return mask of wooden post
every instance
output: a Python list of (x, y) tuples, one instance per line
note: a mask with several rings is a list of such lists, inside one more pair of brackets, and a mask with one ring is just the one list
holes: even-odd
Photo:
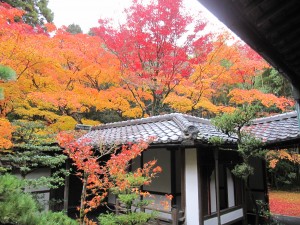
[(116, 215), (119, 215), (120, 213), (120, 201), (117, 199), (116, 198), (115, 211)]
[(214, 150), (215, 167), (215, 182), (216, 186), (215, 184), (216, 196), (216, 207), (217, 213), (218, 225), (221, 225), (220, 210), (220, 201), (219, 184), (219, 162), (218, 157), (219, 159), (219, 153), (217, 149)]
[[(66, 175), (68, 176), (65, 176), (65, 180), (64, 195), (64, 204), (63, 208), (66, 214), (68, 214), (68, 210), (69, 196), (69, 191), (70, 179), (70, 175)], [(66, 161), (66, 170), (69, 171), (70, 169), (70, 163), (68, 158)]]
[(172, 207), (171, 211), (172, 215), (172, 225), (178, 225), (179, 220), (178, 215), (178, 209), (176, 207)]

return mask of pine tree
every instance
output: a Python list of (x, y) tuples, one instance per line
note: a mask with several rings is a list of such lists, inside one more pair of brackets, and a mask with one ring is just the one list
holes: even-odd
[(67, 157), (63, 155), (59, 146), (55, 144), (53, 135), (48, 133), (45, 126), (42, 122), (22, 121), (14, 121), (15, 130), (12, 139), (14, 146), (11, 153), (5, 157), (7, 161), (11, 163), (12, 169), (19, 170), (22, 178), (25, 179), (27, 175), (37, 168), (50, 168), (54, 172), (48, 177), (41, 177), (37, 179), (31, 179), (25, 180), (28, 186), (35, 186), (33, 187), (45, 186), (51, 188), (56, 188), (59, 186), (64, 184), (64, 176), (66, 172), (62, 167)]

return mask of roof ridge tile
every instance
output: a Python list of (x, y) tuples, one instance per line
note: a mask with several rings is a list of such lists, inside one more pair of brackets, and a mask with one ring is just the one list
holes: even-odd
[(177, 114), (172, 118), (173, 120), (179, 127), (184, 134), (185, 136), (190, 137), (199, 132), (199, 129), (183, 115), (181, 114)]
[(271, 122), (276, 121), (287, 119), (295, 117), (297, 117), (297, 112), (295, 111), (290, 111), (292, 112), (282, 113), (284, 114), (279, 114), (267, 117), (264, 117), (252, 120), (250, 124), (250, 126), (253, 125), (258, 124)]
[(143, 124), (148, 123), (163, 121), (168, 120), (172, 120), (173, 117), (177, 115), (183, 115), (180, 113), (170, 113), (172, 114), (167, 114), (155, 116), (148, 117), (146, 118), (134, 119), (123, 121), (108, 123), (92, 127), (92, 130), (100, 130), (109, 128), (113, 128), (135, 125)]

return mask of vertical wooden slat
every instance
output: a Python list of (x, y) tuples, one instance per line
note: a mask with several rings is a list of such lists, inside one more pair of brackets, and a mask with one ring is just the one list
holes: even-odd
[[(68, 174), (66, 177), (65, 175), (65, 180), (64, 195), (64, 207), (63, 205), (65, 213), (68, 214), (68, 210), (69, 198), (69, 194), (70, 178)], [(70, 169), (70, 162), (67, 158), (66, 163), (66, 170), (69, 171)]]
[(179, 223), (178, 213), (178, 209), (175, 207), (173, 207), (171, 211), (172, 213), (172, 225), (178, 225)]
[(217, 211), (218, 225), (221, 225), (220, 210), (220, 201), (219, 184), (219, 153), (217, 149), (215, 149), (214, 152), (215, 168), (215, 182), (216, 186), (215, 184), (216, 198), (216, 207)]
[(185, 150), (182, 146), (180, 149), (181, 153), (181, 166), (182, 164), (181, 171), (181, 207), (184, 211), (186, 206), (185, 191)]

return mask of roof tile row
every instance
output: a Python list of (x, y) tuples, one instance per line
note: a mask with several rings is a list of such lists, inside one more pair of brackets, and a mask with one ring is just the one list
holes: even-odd
[[(173, 143), (180, 143), (185, 140), (192, 140), (200, 142), (208, 142), (211, 137), (220, 137), (227, 143), (231, 143), (235, 142), (235, 139), (219, 131), (211, 124), (209, 120), (179, 113), (173, 113), (171, 114), (163, 115), (146, 118), (113, 123), (106, 124), (94, 127), (85, 135), (81, 138), (86, 138), (90, 139), (93, 145), (97, 145), (97, 143), (102, 142), (106, 144), (113, 144), (111, 143), (123, 144), (140, 140), (146, 140), (154, 136), (154, 144)], [(244, 127), (244, 130), (251, 133), (258, 138), (260, 138), (267, 143), (275, 143), (280, 141), (300, 138), (300, 135), (296, 112), (292, 112), (254, 120), (253, 120), (251, 124)]]

